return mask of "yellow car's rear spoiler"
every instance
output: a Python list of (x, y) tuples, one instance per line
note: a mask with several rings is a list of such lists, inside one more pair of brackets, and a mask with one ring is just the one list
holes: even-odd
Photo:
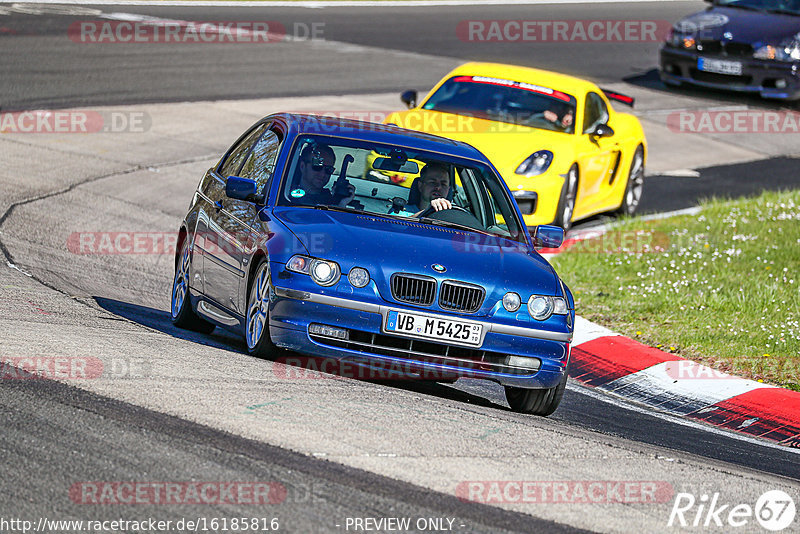
[(601, 90), (605, 95), (609, 99), (626, 105), (631, 107), (634, 107), (635, 98), (630, 96), (626, 95), (613, 91), (601, 88)]

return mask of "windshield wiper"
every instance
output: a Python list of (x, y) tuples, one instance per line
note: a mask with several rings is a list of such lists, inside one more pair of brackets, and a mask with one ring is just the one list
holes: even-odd
[(315, 205), (310, 207), (317, 209), (328, 211), (333, 211), (351, 213), (362, 213), (361, 211), (353, 208), (347, 207), (336, 206), (324, 205)]
[(432, 219), (428, 217), (420, 217), (416, 219), (420, 222), (432, 225), (451, 228), (454, 228), (477, 232), (486, 235), (496, 237), (503, 237), (498, 234), (492, 233), (485, 230), (481, 230), (470, 226), (448, 221), (437, 219)]

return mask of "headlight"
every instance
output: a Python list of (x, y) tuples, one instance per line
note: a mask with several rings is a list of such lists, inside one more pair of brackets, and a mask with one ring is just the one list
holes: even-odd
[(784, 61), (796, 61), (800, 60), (800, 32), (792, 38), (783, 42), (777, 46), (769, 45), (758, 48), (753, 55), (756, 59)]
[(519, 309), (521, 305), (521, 301), (520, 297), (517, 293), (513, 292), (509, 292), (504, 295), (502, 300), (503, 306), (508, 312), (515, 312)]
[(694, 36), (672, 28), (667, 36), (666, 41), (671, 46), (684, 49), (695, 49), (697, 44)]
[(370, 280), (370, 276), (367, 270), (359, 267), (354, 267), (348, 275), (348, 280), (354, 287), (358, 288), (362, 288), (366, 286)]
[(518, 174), (530, 177), (539, 175), (547, 171), (553, 160), (553, 153), (548, 150), (540, 150), (532, 154), (519, 165), (515, 172)]
[(528, 301), (528, 310), (530, 315), (535, 319), (541, 321), (545, 320), (554, 314), (563, 315), (568, 315), (568, 308), (565, 299), (561, 297), (544, 296), (536, 295), (532, 295)]
[(324, 260), (316, 259), (312, 261), (310, 269), (312, 279), (321, 286), (329, 286), (334, 284), (340, 279), (340, 272), (338, 264)]
[(287, 262), (286, 266), (287, 270), (303, 274), (309, 274), (309, 269), (312, 259), (308, 257), (300, 255), (295, 255)]
[(341, 274), (340, 269), (337, 263), (331, 261), (299, 255), (295, 255), (287, 262), (286, 266), (287, 270), (308, 275), (318, 284), (322, 286), (330, 286), (338, 282)]

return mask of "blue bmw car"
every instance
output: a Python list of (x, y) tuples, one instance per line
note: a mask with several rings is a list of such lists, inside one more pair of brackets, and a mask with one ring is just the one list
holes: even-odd
[[(367, 368), (399, 368), (413, 378), (451, 381), (464, 376), (502, 383), (512, 410), (546, 416), (556, 410), (565, 389), (574, 323), (574, 304), (571, 292), (533, 246), (558, 247), (563, 239), (562, 229), (540, 225), (531, 236), (506, 185), (487, 158), (468, 144), (390, 126), (293, 114), (275, 114), (262, 119), (244, 133), (200, 181), (179, 231), (171, 305), (172, 322), (180, 327), (208, 333), (219, 325), (244, 335), (250, 354), (273, 358), (281, 348)], [(393, 172), (419, 175), (409, 187), (385, 178)]]

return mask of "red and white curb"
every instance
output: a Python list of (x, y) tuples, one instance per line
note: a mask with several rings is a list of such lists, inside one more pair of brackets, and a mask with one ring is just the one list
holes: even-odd
[[(770, 385), (730, 375), (673, 354), (647, 346), (576, 315), (576, 321), (569, 373), (570, 377), (589, 387), (647, 406), (662, 412), (772, 441), (784, 446), (800, 449), (800, 393)], [(560, 249), (543, 249), (540, 253), (547, 257), (560, 253), (583, 240), (603, 234), (609, 227), (605, 225), (585, 230), (571, 232)], [(698, 213), (699, 207), (652, 216), (645, 219), (662, 218), (673, 215)]]
[(586, 385), (651, 407), (664, 412), (776, 442), (789, 447), (800, 448), (800, 393), (723, 373), (679, 356), (650, 347), (579, 317), (577, 317), (570, 367), (570, 377)]

